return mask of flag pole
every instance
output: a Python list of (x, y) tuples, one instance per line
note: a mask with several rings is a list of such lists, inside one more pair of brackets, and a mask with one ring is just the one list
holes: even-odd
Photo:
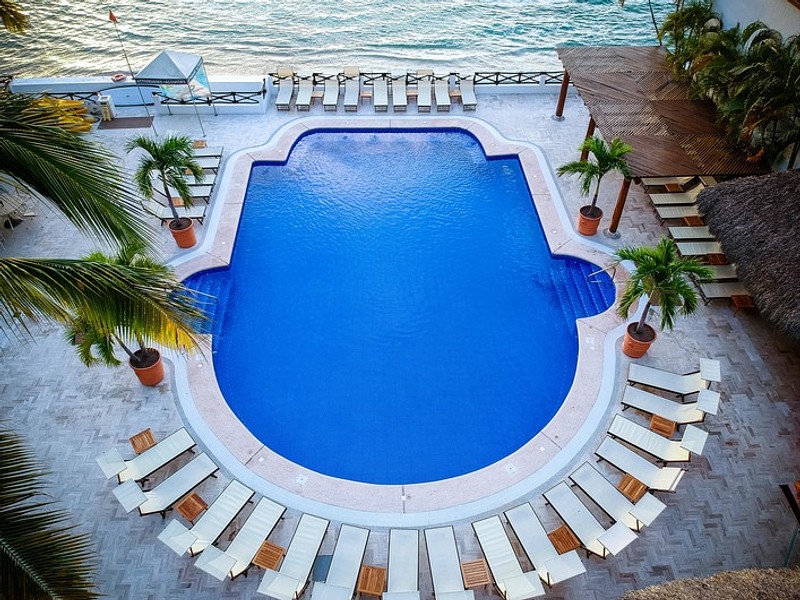
[(135, 76), (125, 48), (118, 28), (118, 20), (112, 11), (109, 9), (109, 20), (113, 23), (118, 41), (119, 41), (131, 78), (134, 82), (138, 91), (147, 115), (150, 120), (150, 125), (156, 137), (159, 135), (154, 124), (154, 118), (150, 113), (141, 88), (135, 78)]

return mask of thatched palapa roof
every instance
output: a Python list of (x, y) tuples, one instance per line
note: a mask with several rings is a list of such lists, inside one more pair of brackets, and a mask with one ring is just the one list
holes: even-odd
[(748, 289), (760, 311), (781, 330), (795, 340), (800, 342), (800, 169), (785, 172), (737, 179), (705, 189), (698, 197), (698, 204), (712, 232), (718, 239), (729, 261), (736, 264), (739, 277)]

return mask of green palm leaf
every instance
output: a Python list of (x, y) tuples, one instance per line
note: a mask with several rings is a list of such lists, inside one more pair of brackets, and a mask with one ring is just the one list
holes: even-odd
[(95, 565), (89, 539), (86, 535), (75, 533), (74, 526), (69, 524), (65, 513), (55, 508), (55, 504), (46, 496), (43, 472), (30, 453), (12, 432), (0, 427), (0, 598), (51, 599), (66, 598), (80, 600), (98, 598), (93, 581)]
[(28, 17), (23, 13), (19, 3), (14, 0), (0, 0), (0, 18), (5, 29), (11, 33), (21, 33), (25, 31), (29, 24)]
[(596, 182), (595, 189), (590, 208), (594, 209), (598, 199), (600, 184), (603, 177), (610, 172), (618, 171), (626, 178), (631, 177), (630, 167), (625, 157), (633, 148), (616, 137), (608, 144), (601, 138), (597, 136), (586, 138), (578, 150), (582, 152), (590, 152), (590, 159), (583, 161), (573, 161), (560, 166), (557, 170), (557, 175), (573, 174), (578, 176), (581, 191), (585, 196), (590, 193), (592, 183)]

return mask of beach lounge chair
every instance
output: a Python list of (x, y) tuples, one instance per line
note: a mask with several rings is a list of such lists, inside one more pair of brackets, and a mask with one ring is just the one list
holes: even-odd
[(277, 74), (278, 82), (278, 93), (276, 97), (276, 108), (280, 111), (289, 111), (295, 85), (294, 80), (294, 70), (291, 68), (283, 68), (278, 68)]
[(337, 111), (340, 89), (340, 85), (338, 75), (325, 76), (323, 100), (323, 106), (325, 111)]
[(391, 529), (389, 535), (389, 546), (387, 591), (383, 593), (383, 600), (420, 600), (419, 583), (419, 531), (409, 529)]
[(649, 194), (650, 200), (655, 206), (686, 205), (690, 205), (695, 204), (698, 194), (706, 187), (701, 184), (685, 192), (674, 192)]
[(679, 425), (683, 424), (698, 423), (703, 421), (707, 413), (716, 414), (719, 402), (719, 393), (708, 389), (700, 389), (697, 402), (680, 403), (632, 386), (627, 386), (621, 401), (624, 410), (631, 407), (651, 415), (656, 415), (674, 422)]
[(735, 281), (733, 282), (705, 283), (697, 284), (705, 304), (707, 304), (714, 300), (720, 300), (725, 299), (729, 300), (734, 296), (750, 296), (749, 292), (742, 282)]
[(662, 222), (667, 220), (676, 219), (683, 219), (689, 217), (701, 217), (702, 215), (696, 205), (692, 204), (693, 205), (675, 206), (656, 206), (655, 208), (658, 215)]
[(586, 569), (575, 550), (559, 555), (529, 502), (515, 507), (505, 512), (506, 517), (529, 560), (544, 583), (550, 586), (578, 575), (584, 573)]
[(341, 528), (331, 560), (327, 576), (324, 582), (315, 582), (311, 595), (311, 600), (349, 600), (353, 597), (368, 539), (369, 530), (343, 524)]
[(196, 158), (213, 157), (222, 157), (224, 150), (224, 146), (206, 146), (192, 149), (193, 154)]
[(683, 188), (695, 180), (695, 176), (686, 176), (682, 177), (644, 177), (640, 180), (642, 185), (646, 188), (660, 186), (674, 186)]
[(690, 461), (692, 453), (701, 454), (708, 434), (693, 425), (687, 425), (683, 436), (692, 443), (688, 446), (684, 440), (671, 440), (620, 415), (616, 415), (613, 420), (608, 432), (611, 436), (619, 439), (651, 455), (663, 463), (674, 462), (686, 462)]
[(208, 573), (222, 582), (228, 575), (233, 579), (242, 574), (246, 575), (258, 550), (282, 517), (286, 509), (282, 506), (267, 498), (261, 498), (243, 526), (239, 530), (236, 536), (224, 552), (215, 546), (208, 546), (197, 559), (195, 566)]
[(394, 112), (406, 112), (407, 108), (407, 88), (406, 84), (407, 80), (407, 73), (398, 73), (396, 74), (392, 74), (392, 104)]
[(680, 397), (699, 392), (700, 390), (708, 387), (711, 382), (719, 383), (721, 380), (720, 365), (719, 361), (712, 359), (700, 359), (700, 369), (686, 374), (679, 374), (635, 363), (631, 363), (629, 367), (628, 381), (630, 385), (641, 385), (670, 392)]
[(129, 479), (137, 481), (144, 481), (153, 473), (196, 445), (191, 436), (185, 428), (181, 428), (130, 460), (124, 461), (115, 448), (107, 451), (96, 457), (96, 461), (107, 478), (116, 475), (120, 484)]
[(580, 541), (585, 550), (598, 556), (604, 558), (610, 554), (616, 554), (636, 539), (636, 535), (622, 523), (617, 523), (606, 530), (588, 509), (580, 500), (567, 483), (562, 481), (543, 494), (547, 502), (562, 519)]
[(293, 536), (281, 565), (278, 571), (266, 570), (257, 590), (261, 594), (269, 596), (278, 600), (296, 600), (301, 596), (306, 587), (313, 564), (329, 524), (329, 521), (307, 514), (303, 514)]
[(298, 73), (298, 89), (295, 102), (295, 106), (298, 111), (309, 111), (314, 87), (313, 78), (313, 73)]
[(712, 254), (723, 254), (722, 248), (719, 242), (715, 241), (699, 241), (695, 242), (677, 242), (677, 247), (680, 254), (685, 257), (696, 256), (706, 256)]
[(627, 498), (591, 464), (586, 461), (568, 477), (577, 486), (614, 521), (623, 523), (631, 529), (638, 532), (644, 526), (649, 526), (666, 507), (662, 502), (649, 493), (645, 493), (635, 504)]
[(205, 171), (209, 171), (216, 174), (218, 170), (221, 163), (221, 156), (203, 156), (201, 157), (195, 157), (195, 162)]
[(675, 492), (685, 470), (675, 467), (659, 467), (615, 440), (611, 437), (606, 437), (595, 452), (598, 457), (639, 481), (648, 488), (660, 491)]
[[(198, 201), (201, 201), (208, 205), (213, 189), (213, 184), (202, 184), (188, 185), (193, 205), (196, 205)], [(180, 206), (183, 201), (177, 189), (169, 187), (169, 191), (173, 199), (176, 199), (176, 206)], [(160, 197), (163, 197), (163, 193), (159, 192)]]
[(498, 515), (494, 515), (485, 519), (471, 523), (472, 525), (494, 581), (496, 590), (504, 600), (525, 600), (542, 596), (545, 592), (536, 570), (524, 573), (501, 521)]
[[(162, 226), (173, 218), (171, 210), (167, 207), (155, 201), (146, 201), (143, 204), (145, 211), (159, 219)], [(194, 204), (190, 207), (184, 206), (177, 206), (176, 209), (178, 216), (197, 220), (201, 225), (205, 217), (207, 206), (204, 204)]]
[(150, 491), (143, 492), (134, 480), (130, 479), (117, 486), (112, 492), (121, 504), (127, 513), (137, 507), (141, 516), (158, 513), (164, 518), (167, 512), (175, 503), (209, 477), (214, 476), (218, 468), (207, 454), (202, 453), (181, 468)]
[(180, 556), (188, 551), (190, 556), (195, 556), (217, 541), (225, 530), (254, 495), (254, 491), (233, 479), (205, 511), (196, 523), (189, 529), (174, 518), (163, 531), (159, 534), (158, 539)]
[(477, 100), (474, 89), (474, 74), (468, 74), (463, 76), (459, 76), (459, 84), (462, 106), (464, 111), (472, 110), (476, 110)]
[(434, 77), (434, 89), (437, 112), (449, 112), (450, 110), (451, 104), (449, 92), (449, 74), (445, 75)]
[(357, 111), (360, 99), (360, 71), (358, 67), (344, 67), (345, 86), (344, 103), (344, 108), (346, 112), (353, 112)]
[(385, 74), (378, 74), (373, 79), (373, 104), (376, 112), (388, 112), (388, 80)]
[(434, 597), (446, 600), (474, 600), (474, 591), (465, 589), (463, 581), (453, 527), (444, 527), (424, 530), (424, 534), (429, 565), (433, 586)]
[(417, 86), (417, 104), (418, 112), (430, 112), (432, 103), (432, 83), (433, 71), (429, 70), (418, 70), (416, 74)]
[(669, 227), (668, 230), (671, 237), (676, 241), (691, 240), (706, 241), (715, 239), (708, 226), (679, 226), (677, 227)]
[(736, 280), (739, 279), (735, 264), (725, 264), (723, 265), (705, 265), (711, 272), (711, 279), (715, 281)]

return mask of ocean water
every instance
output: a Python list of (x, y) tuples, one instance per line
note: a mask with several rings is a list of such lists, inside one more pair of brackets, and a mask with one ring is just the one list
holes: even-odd
[[(113, 3), (80, 0), (21, 0), (32, 21), (29, 31), (21, 36), (0, 32), (0, 73), (13, 73), (20, 77), (49, 76), (92, 76), (127, 70), (121, 46), (107, 12), (112, 8), (119, 21), (120, 34), (134, 71), (142, 69), (153, 56), (164, 49), (202, 54), (210, 74), (262, 75), (277, 64), (317, 70), (352, 64), (365, 69), (416, 69), (421, 67), (487, 71), (522, 71), (557, 70), (561, 67), (553, 49), (559, 45), (645, 45), (657, 43), (646, 0), (628, 0), (623, 9), (617, 0), (508, 0), (478, 1), (456, 0), (223, 0), (118, 0)], [(670, 0), (651, 0), (659, 23), (675, 4)]]

